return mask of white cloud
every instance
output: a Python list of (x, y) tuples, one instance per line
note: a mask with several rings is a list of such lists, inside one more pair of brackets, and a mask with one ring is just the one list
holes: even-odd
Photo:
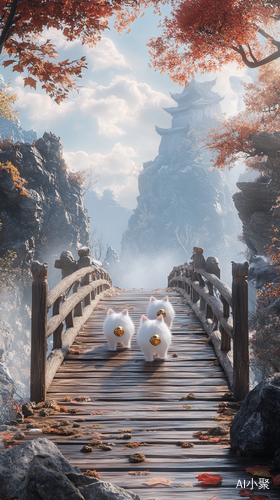
[(18, 94), (17, 107), (20, 112), (24, 111), (28, 112), (28, 118), (33, 128), (37, 129), (50, 129), (58, 124), (67, 121), (74, 125), (80, 119), (90, 127), (94, 121), (98, 123), (98, 133), (107, 137), (120, 137), (134, 130), (136, 134), (141, 129), (141, 133), (150, 135), (152, 130), (155, 137), (154, 127), (156, 123), (155, 117), (161, 108), (171, 103), (171, 99), (160, 92), (154, 90), (147, 84), (138, 82), (130, 76), (117, 76), (107, 85), (98, 85), (94, 82), (88, 81), (85, 86), (80, 89), (79, 93), (62, 102), (59, 106), (50, 99), (46, 94), (32, 91), (23, 87), (23, 78), (20, 76), (16, 78), (15, 85), (12, 90)]
[(117, 49), (113, 41), (108, 38), (102, 38), (100, 42), (96, 46), (92, 48), (86, 48), (86, 54), (87, 60), (89, 64), (89, 68), (93, 72), (105, 70), (110, 69), (119, 69), (128, 68), (129, 66), (124, 57)]
[(98, 176), (98, 181), (96, 187), (99, 192), (102, 192), (108, 188), (112, 189), (121, 205), (130, 208), (134, 208), (136, 196), (138, 195), (138, 188), (137, 179), (132, 172), (138, 168), (134, 160), (137, 156), (137, 154), (132, 147), (123, 146), (121, 143), (117, 143), (108, 154), (103, 155), (99, 153), (89, 154), (84, 151), (72, 152), (64, 152), (64, 158), (69, 168), (74, 171), (92, 169), (94, 174)]
[(237, 77), (244, 81), (248, 82), (252, 81), (251, 77), (248, 74), (248, 67), (237, 68), (236, 64), (232, 63), (224, 67), (223, 68), (221, 73), (217, 75), (217, 82), (213, 90), (218, 93), (222, 96), (225, 96), (221, 104), (222, 110), (226, 113), (231, 116), (236, 114), (243, 109), (244, 109), (244, 105), (242, 97), (242, 92), (236, 92), (230, 84), (230, 77)]

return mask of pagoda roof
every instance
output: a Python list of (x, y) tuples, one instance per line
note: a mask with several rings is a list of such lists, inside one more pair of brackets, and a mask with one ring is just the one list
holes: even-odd
[(170, 110), (179, 109), (190, 105), (194, 106), (198, 105), (204, 106), (208, 104), (212, 104), (220, 102), (223, 98), (217, 93), (211, 90), (216, 83), (216, 79), (214, 80), (203, 82), (197, 82), (194, 78), (188, 86), (184, 88), (183, 92), (179, 94), (174, 94), (170, 93), (172, 99), (178, 103), (178, 108), (167, 108), (166, 111), (171, 112)]
[(190, 124), (189, 122), (185, 125), (180, 127), (176, 127), (167, 129), (161, 128), (157, 126), (155, 126), (156, 132), (160, 135), (165, 135), (173, 133), (177, 133), (178, 132), (183, 131), (189, 128)]

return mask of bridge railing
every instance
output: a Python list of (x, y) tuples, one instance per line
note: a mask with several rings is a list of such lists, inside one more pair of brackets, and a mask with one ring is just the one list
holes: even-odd
[(234, 396), (235, 401), (243, 400), (249, 390), (249, 342), (248, 319), (248, 287), (247, 278), (249, 266), (248, 262), (238, 263), (232, 261), (232, 289), (220, 280), (220, 270), (218, 261), (214, 256), (205, 260), (202, 247), (194, 247), (193, 263), (174, 267), (168, 277), (168, 286), (176, 286), (177, 290), (183, 295), (199, 319), (210, 338), (220, 362), (227, 374)]
[[(79, 331), (103, 295), (104, 291), (112, 286), (111, 276), (103, 269), (90, 266), (81, 268), (63, 279), (49, 292), (47, 279), (48, 271), (48, 265), (34, 261), (31, 265), (31, 271), (33, 275), (32, 292), (31, 343), (30, 401), (40, 402), (45, 400), (47, 390), (58, 368), (69, 350)], [(53, 349), (47, 359), (47, 339), (53, 334)], [(52, 306), (52, 316), (47, 320), (48, 311)], [(73, 286), (73, 292), (69, 293)]]

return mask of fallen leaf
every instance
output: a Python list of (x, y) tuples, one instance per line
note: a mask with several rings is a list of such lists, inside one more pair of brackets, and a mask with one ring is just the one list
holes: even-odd
[(143, 443), (139, 442), (130, 442), (132, 443), (128, 443), (124, 446), (124, 450), (126, 448), (136, 448), (138, 447)]
[(167, 485), (169, 486), (173, 484), (174, 482), (174, 480), (173, 479), (161, 478), (150, 478), (143, 483), (146, 484), (149, 486), (156, 486)]
[(252, 490), (245, 489), (241, 489), (238, 494), (243, 497), (249, 497), (253, 494), (253, 490), (251, 489)]
[(132, 463), (139, 463), (145, 460), (145, 458), (146, 458), (144, 454), (138, 453), (136, 453), (130, 456), (129, 457), (129, 461)]
[(142, 475), (140, 474), (146, 475), (150, 474), (150, 471), (129, 471), (128, 474), (133, 475)]
[(272, 479), (274, 485), (276, 486), (280, 485), (280, 474), (276, 475), (278, 476), (273, 476)]
[(176, 443), (177, 446), (181, 446), (183, 448), (190, 448), (194, 447), (194, 444), (189, 442), (181, 441), (180, 441)]
[(112, 447), (107, 444), (101, 443), (103, 444), (98, 445), (100, 446), (98, 447), (104, 451), (111, 451), (112, 449)]
[(86, 401), (90, 401), (90, 397), (86, 396), (79, 396), (81, 397), (77, 397), (76, 396), (75, 401), (79, 402)]
[(181, 407), (187, 409), (191, 408), (191, 405), (187, 405), (189, 404), (185, 405), (181, 405)]
[(95, 471), (97, 470), (87, 470), (81, 474), (92, 477), (99, 478), (99, 476), (97, 472)]
[(92, 411), (91, 414), (94, 415), (101, 415), (107, 413), (107, 411), (103, 410), (99, 410), (95, 411)]
[[(272, 469), (266, 466), (261, 466), (257, 465), (257, 466), (246, 468), (245, 471), (254, 475), (258, 475), (264, 473), (269, 473), (269, 471)], [(262, 477), (271, 477), (270, 473), (269, 475), (270, 476), (259, 476)]]
[(203, 483), (201, 484), (206, 486), (209, 485), (220, 485), (222, 481), (222, 477), (219, 475), (215, 475), (207, 473), (202, 473), (197, 476), (197, 479)]
[(182, 400), (196, 399), (196, 397), (194, 393), (189, 393), (188, 395), (184, 396), (183, 395), (180, 399), (179, 397), (180, 402)]
[(62, 399), (62, 401), (67, 402), (72, 402), (72, 398), (70, 397), (66, 397)]
[(178, 354), (177, 353), (173, 353), (172, 357), (177, 358), (178, 356)]
[(69, 354), (76, 355), (82, 354), (81, 353), (81, 351), (77, 349), (70, 349), (69, 352)]

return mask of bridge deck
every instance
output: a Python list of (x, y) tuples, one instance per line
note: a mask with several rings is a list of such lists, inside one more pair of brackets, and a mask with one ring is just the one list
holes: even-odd
[[(135, 338), (130, 349), (120, 349), (116, 352), (109, 352), (101, 329), (109, 306), (117, 311), (129, 306), (129, 312), (137, 328), (141, 316), (146, 310), (151, 291), (135, 290), (121, 290), (117, 296), (107, 296), (100, 303), (76, 339), (73, 349), (78, 348), (81, 354), (69, 354), (55, 376), (48, 392), (48, 399), (53, 399), (68, 409), (83, 409), (84, 413), (72, 414), (57, 414), (56, 421), (67, 419), (72, 422), (81, 417), (86, 421), (80, 423), (81, 435), (64, 437), (50, 435), (66, 458), (83, 471), (96, 469), (101, 479), (111, 481), (136, 493), (144, 500), (175, 500), (190, 498), (200, 500), (216, 499), (223, 500), (238, 499), (237, 480), (250, 482), (251, 476), (245, 472), (245, 468), (259, 462), (237, 458), (225, 444), (202, 441), (192, 433), (228, 423), (214, 420), (219, 414), (217, 405), (224, 400), (223, 396), (228, 390), (227, 379), (221, 367), (213, 365), (216, 358), (213, 348), (195, 315), (175, 292), (168, 292), (170, 299), (176, 310), (176, 316), (172, 330), (173, 344), (169, 351), (167, 361), (146, 363)], [(222, 486), (203, 488), (196, 478), (200, 472), (219, 473), (223, 478)], [(95, 446), (93, 452), (86, 454), (81, 452), (82, 446), (89, 443), (89, 438), (94, 436), (101, 439), (104, 444), (112, 443), (110, 452)], [(129, 462), (129, 456), (137, 452), (144, 453), (146, 460), (136, 465)], [(170, 484), (151, 486), (145, 482), (155, 479), (170, 480)], [(133, 430), (131, 440), (117, 439), (127, 429)], [(177, 441), (189, 441), (195, 445), (191, 448), (183, 448), (177, 445)], [(195, 400), (180, 401), (181, 397), (194, 392)], [(124, 446), (132, 442), (144, 443), (135, 449)], [(165, 296), (167, 292), (162, 290), (152, 292), (157, 298)], [(79, 396), (87, 396), (91, 401), (73, 402)], [(270, 499), (276, 498), (270, 488)], [(67, 397), (73, 400), (68, 402), (62, 401)], [(184, 408), (187, 403), (192, 408)]]

